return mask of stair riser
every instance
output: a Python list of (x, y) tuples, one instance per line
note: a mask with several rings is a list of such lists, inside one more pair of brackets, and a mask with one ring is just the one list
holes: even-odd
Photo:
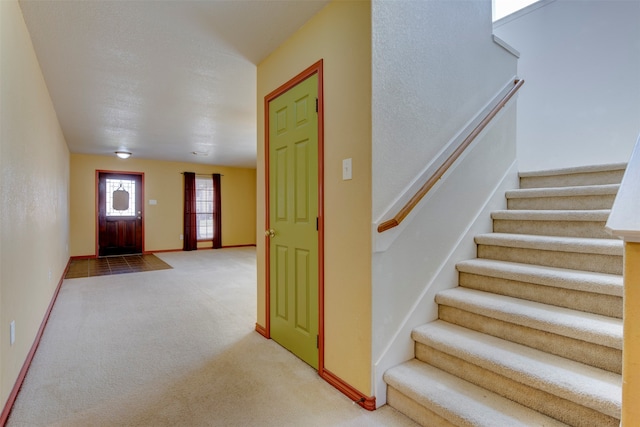
[(507, 203), (507, 208), (511, 210), (588, 210), (611, 209), (616, 195), (604, 195), (602, 196), (584, 196), (562, 197), (521, 198), (508, 198)]
[(591, 238), (611, 239), (611, 235), (606, 232), (605, 227), (606, 221), (546, 221), (524, 220), (507, 220), (497, 219), (493, 221), (493, 231), (499, 233), (505, 233), (552, 236)]
[(532, 249), (506, 247), (481, 244), (477, 246), (477, 257), (481, 258), (546, 266), (605, 273), (622, 275), (622, 256), (567, 252)]
[(468, 288), (553, 305), (622, 319), (623, 307), (623, 301), (621, 297), (597, 294), (575, 290), (559, 288), (493, 277), (460, 272), (459, 277), (459, 285)]
[(426, 407), (421, 405), (414, 400), (389, 385), (387, 388), (387, 404), (409, 417), (422, 426), (427, 427), (449, 427), (472, 426), (469, 424), (453, 424)]
[(563, 357), (620, 374), (621, 372), (622, 351), (620, 350), (575, 339), (495, 319), (441, 304), (439, 308), (439, 319), (490, 335), (521, 344)]
[(562, 187), (576, 186), (595, 185), (618, 184), (621, 182), (625, 170), (616, 170), (614, 171), (608, 171), (584, 173), (579, 173), (564, 175), (536, 176), (520, 178), (520, 188), (539, 188)]
[(421, 343), (416, 343), (416, 358), (433, 366), (523, 405), (570, 425), (579, 426), (604, 426), (619, 427), (620, 420), (530, 386), (513, 380), (428, 346)]

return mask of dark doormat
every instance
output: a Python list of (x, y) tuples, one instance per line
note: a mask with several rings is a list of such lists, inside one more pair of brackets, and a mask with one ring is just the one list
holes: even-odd
[(117, 256), (98, 258), (71, 260), (65, 279), (89, 277), (108, 275), (171, 269), (171, 266), (152, 254), (145, 254), (143, 255), (137, 255)]

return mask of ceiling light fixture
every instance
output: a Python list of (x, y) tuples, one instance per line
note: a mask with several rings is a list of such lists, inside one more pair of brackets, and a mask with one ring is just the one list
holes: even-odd
[(126, 159), (130, 157), (132, 153), (124, 151), (116, 151), (115, 153), (117, 156), (118, 157), (122, 159)]

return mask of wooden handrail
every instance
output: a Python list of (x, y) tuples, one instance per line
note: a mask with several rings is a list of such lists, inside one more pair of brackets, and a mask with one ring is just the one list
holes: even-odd
[(442, 177), (453, 163), (457, 160), (464, 151), (507, 103), (520, 88), (524, 84), (524, 80), (514, 80), (514, 86), (473, 130), (415, 194), (399, 211), (394, 217), (381, 223), (377, 228), (377, 232), (381, 233), (397, 226), (404, 220), (420, 201)]

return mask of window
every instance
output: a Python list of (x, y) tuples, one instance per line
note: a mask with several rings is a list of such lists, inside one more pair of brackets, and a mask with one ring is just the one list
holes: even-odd
[(536, 2), (538, 0), (493, 0), (493, 20), (494, 22), (506, 16), (516, 12)]
[(196, 177), (196, 219), (197, 241), (213, 240), (213, 232), (214, 228), (213, 215), (213, 181), (212, 177)]
[(111, 217), (117, 216), (118, 217), (135, 216), (135, 197), (136, 189), (135, 180), (121, 179), (114, 179), (106, 178), (106, 216)]

